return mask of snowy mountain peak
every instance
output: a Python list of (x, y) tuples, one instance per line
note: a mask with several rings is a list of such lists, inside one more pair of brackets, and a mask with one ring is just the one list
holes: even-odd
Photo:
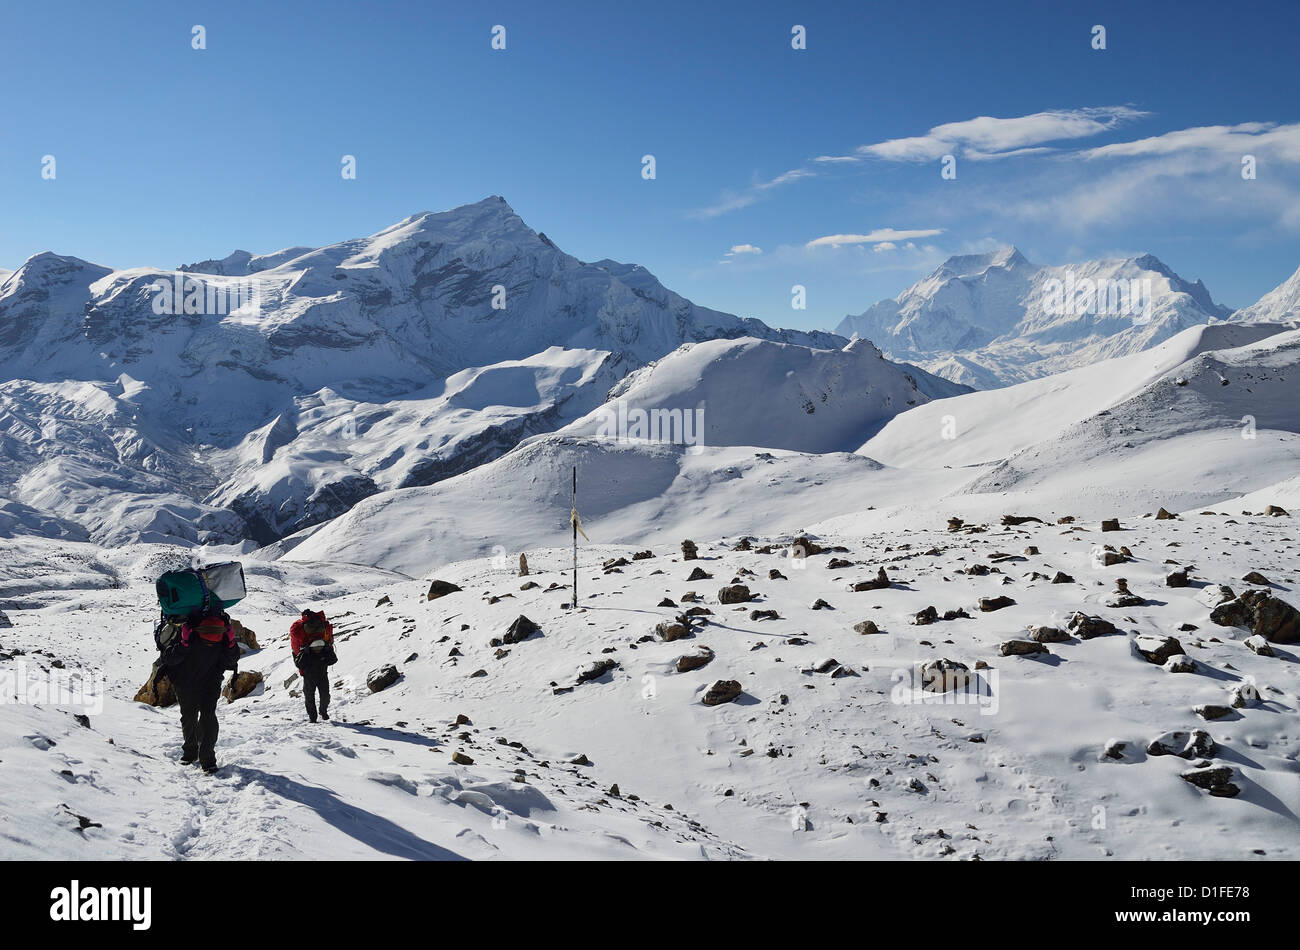
[(1271, 322), (1282, 322), (1300, 318), (1300, 268), (1295, 273), (1275, 289), (1264, 295), (1256, 303), (1233, 314), (1233, 319), (1254, 322), (1262, 321)]
[(1228, 316), (1229, 310), (1216, 303), (1200, 281), (1187, 282), (1152, 254), (1045, 267), (1032, 264), (1013, 246), (986, 253), (953, 257), (892, 300), (881, 301), (859, 315), (846, 317), (836, 330), (842, 335), (858, 334), (876, 342), (891, 359), (908, 359), (957, 381), (984, 388), (1042, 376), (1079, 365), (1143, 350), (1186, 328)]

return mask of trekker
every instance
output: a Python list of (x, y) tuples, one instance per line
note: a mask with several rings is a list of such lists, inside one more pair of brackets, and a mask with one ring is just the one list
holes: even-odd
[[(311, 723), (317, 722), (318, 708), (320, 718), (328, 721), (329, 690), (328, 667), (338, 661), (333, 644), (333, 629), (323, 612), (303, 610), (301, 617), (291, 625), (291, 649), (295, 664), (303, 679), (306, 710)], [(319, 693), (319, 708), (316, 702)]]
[(196, 611), (183, 621), (180, 632), (181, 654), (176, 665), (169, 668), (167, 674), (172, 681), (180, 709), (183, 743), (181, 764), (199, 763), (204, 772), (216, 772), (215, 750), (219, 729), (216, 712), (224, 671), (237, 669), (240, 652), (229, 616), (222, 610), (206, 612)]

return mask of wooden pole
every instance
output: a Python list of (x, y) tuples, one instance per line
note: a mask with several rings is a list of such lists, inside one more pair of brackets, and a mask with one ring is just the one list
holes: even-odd
[(576, 610), (578, 605), (578, 579), (577, 556), (577, 536), (578, 530), (576, 512), (576, 489), (577, 479), (575, 465), (573, 469), (572, 494), (572, 510), (575, 514), (571, 518), (572, 523), (573, 553), (573, 594), (571, 602), (572, 609)]

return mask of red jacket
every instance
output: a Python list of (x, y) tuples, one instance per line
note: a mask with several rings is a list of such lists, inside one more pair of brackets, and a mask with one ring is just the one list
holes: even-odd
[(304, 620), (300, 618), (291, 625), (291, 651), (295, 657), (306, 647), (316, 639), (322, 639), (329, 644), (333, 639), (332, 633), (333, 629), (331, 624), (327, 622), (325, 632), (321, 634), (311, 634), (306, 629)]

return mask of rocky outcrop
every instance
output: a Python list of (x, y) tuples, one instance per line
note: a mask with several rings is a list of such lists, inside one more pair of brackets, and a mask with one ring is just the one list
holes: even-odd
[(1220, 604), (1213, 609), (1210, 616), (1211, 621), (1219, 625), (1246, 627), (1254, 634), (1276, 643), (1294, 643), (1300, 641), (1300, 612), (1289, 604), (1265, 590), (1252, 589), (1244, 592), (1233, 600)]

